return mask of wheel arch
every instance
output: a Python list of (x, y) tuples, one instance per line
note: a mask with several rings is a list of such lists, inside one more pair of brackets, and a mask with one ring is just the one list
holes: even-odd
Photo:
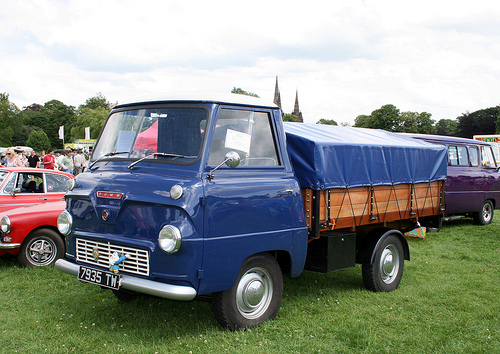
[(404, 260), (410, 260), (410, 254), (408, 242), (404, 236), (401, 231), (395, 229), (385, 228), (379, 228), (371, 231), (366, 235), (362, 236), (357, 239), (357, 249), (356, 262), (363, 264), (373, 264), (375, 256), (376, 251), (383, 240), (391, 235), (397, 236), (401, 242), (403, 248), (404, 256)]

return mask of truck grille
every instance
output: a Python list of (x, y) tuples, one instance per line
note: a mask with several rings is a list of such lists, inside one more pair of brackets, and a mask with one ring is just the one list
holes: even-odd
[[(118, 252), (120, 256), (126, 254), (127, 258), (119, 264), (120, 271), (146, 276), (149, 276), (149, 253), (148, 251), (114, 245), (107, 243), (103, 243), (80, 239), (76, 239), (76, 254), (77, 260), (98, 266), (109, 268), (110, 266), (109, 260), (114, 252)], [(98, 256), (97, 261), (94, 257), (94, 251), (98, 250)]]

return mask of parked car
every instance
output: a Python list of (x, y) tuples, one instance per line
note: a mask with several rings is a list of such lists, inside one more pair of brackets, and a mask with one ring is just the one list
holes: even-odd
[(65, 252), (64, 240), (57, 228), (57, 219), (59, 215), (65, 208), (65, 202), (61, 199), (60, 201), (34, 205), (12, 209), (0, 214), (0, 257), (8, 254), (16, 256), (21, 265), (27, 267), (52, 265), (58, 259), (64, 256)]
[(0, 213), (17, 207), (60, 200), (68, 190), (68, 181), (75, 177), (70, 174), (54, 170), (32, 168), (4, 167), (0, 167)]
[(460, 216), (471, 216), (478, 225), (485, 225), (491, 223), (495, 209), (500, 208), (500, 176), (491, 145), (486, 142), (470, 139), (447, 136), (416, 134), (409, 134), (414, 138), (437, 144), (446, 145), (448, 153), (447, 180), (445, 190), (445, 211), (447, 217)]

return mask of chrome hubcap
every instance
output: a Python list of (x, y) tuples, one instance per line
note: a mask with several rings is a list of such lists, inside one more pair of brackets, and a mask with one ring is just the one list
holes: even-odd
[(393, 245), (388, 245), (382, 252), (379, 267), (380, 272), (383, 283), (389, 284), (393, 282), (396, 278), (398, 274), (399, 270), (399, 262), (400, 264), (399, 254), (396, 247)]
[(238, 284), (236, 295), (236, 304), (241, 315), (248, 319), (252, 319), (257, 318), (263, 314), (267, 309), (272, 299), (273, 287), (271, 278), (268, 272), (264, 268), (256, 267), (249, 270), (243, 275)]
[(489, 204), (485, 204), (483, 208), (483, 219), (487, 222), (489, 222), (491, 220), (492, 214), (491, 209)]
[(36, 239), (28, 245), (26, 255), (31, 264), (36, 265), (43, 265), (50, 264), (54, 259), (56, 255), (55, 251), (56, 247), (53, 242), (47, 239)]

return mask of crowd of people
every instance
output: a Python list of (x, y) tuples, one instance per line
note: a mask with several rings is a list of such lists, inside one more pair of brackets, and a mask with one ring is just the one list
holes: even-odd
[(52, 148), (48, 149), (46, 153), (43, 149), (39, 155), (33, 149), (30, 154), (22, 152), (18, 153), (10, 146), (1, 157), (1, 165), (7, 167), (26, 167), (50, 169), (58, 170), (77, 175), (83, 172), (87, 165), (87, 160), (81, 149), (73, 149), (69, 148), (65, 150), (60, 150), (56, 151)]

